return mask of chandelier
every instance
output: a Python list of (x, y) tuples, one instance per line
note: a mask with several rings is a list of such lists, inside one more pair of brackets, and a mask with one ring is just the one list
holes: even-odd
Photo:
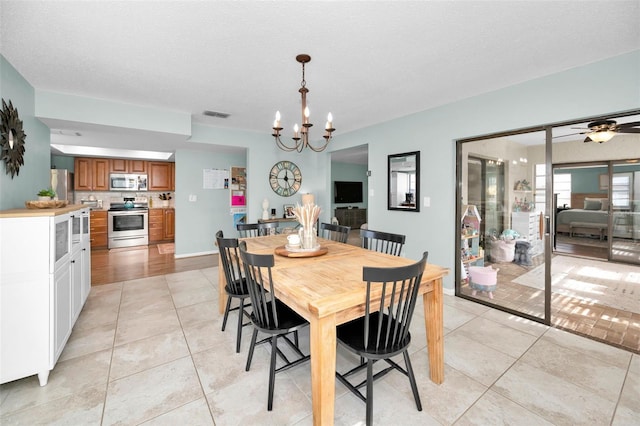
[(283, 142), (280, 133), (282, 129), (280, 120), (281, 118), (279, 110), (276, 113), (272, 135), (275, 139), (278, 147), (282, 150), (290, 152), (295, 150), (301, 152), (305, 147), (317, 152), (323, 151), (328, 145), (334, 130), (332, 120), (332, 114), (328, 113), (325, 129), (325, 133), (323, 137), (326, 141), (320, 146), (316, 147), (309, 142), (309, 130), (313, 125), (309, 120), (310, 113), (306, 101), (306, 94), (310, 91), (306, 88), (305, 73), (305, 64), (311, 61), (311, 57), (306, 54), (301, 54), (296, 56), (296, 61), (302, 64), (302, 77), (301, 86), (299, 90), (302, 100), (302, 127), (299, 128), (297, 122), (294, 126), (293, 141), (293, 145)]

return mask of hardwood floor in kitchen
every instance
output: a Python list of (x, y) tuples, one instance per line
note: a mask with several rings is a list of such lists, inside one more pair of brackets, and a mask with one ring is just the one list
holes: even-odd
[(174, 253), (160, 254), (157, 245), (115, 249), (107, 249), (91, 250), (91, 273), (93, 286), (128, 280), (212, 267), (218, 265), (218, 254), (175, 259)]

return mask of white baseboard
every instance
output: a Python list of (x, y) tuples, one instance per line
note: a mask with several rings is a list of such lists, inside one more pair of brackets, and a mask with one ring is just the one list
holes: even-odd
[(450, 296), (454, 296), (455, 294), (455, 289), (451, 288), (444, 288), (443, 286), (443, 294), (450, 295)]
[(200, 252), (176, 255), (174, 255), (174, 258), (178, 259), (179, 258), (184, 258), (201, 256), (206, 255), (217, 254), (220, 252), (217, 250), (211, 250), (213, 251)]

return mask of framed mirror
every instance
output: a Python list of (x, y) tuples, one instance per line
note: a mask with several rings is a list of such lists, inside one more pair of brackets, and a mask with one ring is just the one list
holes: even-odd
[(397, 210), (419, 212), (420, 186), (420, 151), (389, 155), (388, 158), (388, 210)]

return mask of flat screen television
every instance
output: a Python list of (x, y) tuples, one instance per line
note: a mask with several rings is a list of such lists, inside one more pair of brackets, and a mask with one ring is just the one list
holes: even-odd
[(358, 181), (334, 181), (334, 203), (359, 203), (363, 202), (363, 183)]

